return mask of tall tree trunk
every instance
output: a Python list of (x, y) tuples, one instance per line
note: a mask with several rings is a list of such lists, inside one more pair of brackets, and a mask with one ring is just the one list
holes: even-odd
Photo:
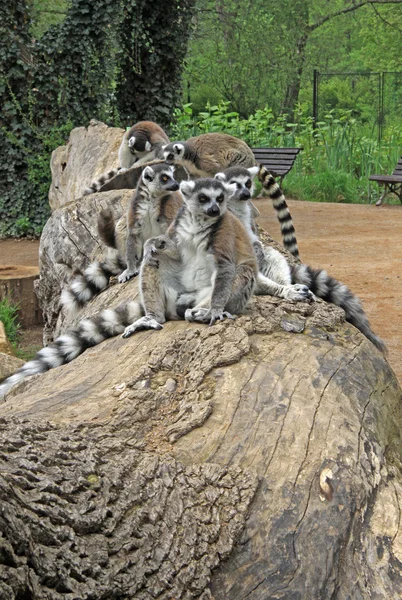
[(297, 48), (295, 57), (293, 74), (288, 83), (282, 109), (282, 112), (287, 114), (290, 120), (293, 120), (294, 112), (296, 105), (298, 101), (305, 60), (305, 54), (308, 38), (308, 33), (305, 33), (302, 38), (300, 38), (297, 44)]

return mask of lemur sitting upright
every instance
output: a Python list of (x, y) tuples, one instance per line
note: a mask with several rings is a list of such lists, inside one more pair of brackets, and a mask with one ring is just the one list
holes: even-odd
[[(123, 283), (138, 273), (142, 257), (143, 244), (150, 237), (163, 234), (175, 217), (182, 203), (182, 196), (178, 193), (179, 185), (174, 178), (174, 168), (168, 164), (162, 163), (152, 167), (148, 166), (142, 172), (139, 184), (128, 207), (127, 216), (127, 228), (126, 255), (125, 260), (121, 259), (117, 250), (104, 261), (91, 263), (83, 272), (75, 276), (71, 284), (62, 292), (60, 301), (66, 311), (76, 312), (107, 287), (111, 276), (119, 274), (119, 281)], [(113, 214), (109, 212), (100, 216), (101, 236), (106, 243), (113, 244), (113, 238), (115, 226)]]
[[(358, 298), (354, 296), (347, 286), (327, 274), (325, 270), (314, 269), (306, 265), (289, 265), (284, 256), (271, 247), (263, 247), (255, 233), (250, 203), (251, 182), (256, 174), (255, 169), (232, 168), (216, 175), (219, 180), (236, 185), (237, 191), (229, 200), (229, 207), (243, 223), (253, 244), (257, 256), (259, 267), (259, 273), (255, 290), (255, 294), (272, 295), (281, 297), (302, 300), (304, 298), (297, 298), (286, 295), (289, 288), (298, 286), (298, 291), (305, 296), (305, 300), (311, 299), (312, 293), (326, 301), (340, 307), (345, 311), (346, 319), (362, 332), (376, 347), (385, 353), (386, 347), (383, 341), (374, 334)], [(267, 179), (266, 170), (263, 166), (258, 173), (260, 179)]]
[(151, 121), (142, 121), (137, 123), (124, 133), (118, 153), (119, 163), (119, 168), (111, 170), (92, 182), (91, 185), (84, 189), (83, 195), (87, 195), (96, 192), (119, 172), (123, 172), (134, 165), (139, 166), (147, 162), (157, 159), (163, 160), (163, 146), (169, 143), (169, 138), (162, 128), (157, 124)]
[(75, 329), (62, 335), (50, 346), (39, 351), (35, 357), (0, 385), (0, 399), (4, 396), (10, 388), (27, 377), (70, 362), (87, 349), (122, 332), (125, 325), (124, 338), (141, 329), (160, 328), (167, 318), (172, 319), (179, 318), (186, 308), (186, 319), (212, 323), (243, 312), (252, 293), (258, 269), (255, 255), (246, 231), (240, 221), (227, 210), (228, 197), (233, 193), (234, 187), (217, 180), (207, 179), (194, 182), (182, 182), (181, 187), (185, 203), (165, 236), (149, 239), (144, 245), (144, 260), (141, 267), (141, 289), (142, 305), (135, 301), (124, 304), (115, 309), (103, 310), (99, 315), (81, 320)]
[[(250, 240), (242, 224), (227, 208), (228, 198), (235, 191), (234, 187), (213, 179), (200, 179), (196, 181), (182, 182), (180, 186), (184, 203), (177, 216), (167, 232), (167, 237), (177, 245), (180, 255), (179, 283), (177, 283), (178, 270), (177, 263), (170, 269), (159, 269), (159, 283), (155, 285), (155, 275), (152, 282), (152, 289), (159, 290), (149, 298), (145, 291), (150, 289), (145, 277), (141, 277), (142, 300), (146, 316), (125, 329), (124, 337), (131, 335), (140, 328), (157, 328), (165, 319), (165, 315), (176, 305), (176, 315), (184, 314), (187, 320), (214, 323), (225, 318), (233, 318), (232, 314), (242, 314), (253, 291), (258, 270), (256, 259)], [(148, 244), (156, 242), (152, 238)]]

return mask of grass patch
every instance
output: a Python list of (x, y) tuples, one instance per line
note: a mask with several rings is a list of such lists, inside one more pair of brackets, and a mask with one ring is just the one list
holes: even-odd
[(4, 298), (3, 300), (0, 300), (0, 321), (2, 321), (4, 325), (7, 338), (10, 342), (15, 350), (17, 350), (21, 326), (18, 317), (18, 313), (19, 307), (15, 304), (8, 298)]
[(7, 337), (12, 346), (16, 356), (25, 361), (31, 360), (41, 348), (42, 345), (27, 343), (29, 344), (24, 344), (23, 333), (18, 315), (19, 310), (19, 306), (12, 302), (9, 298), (6, 298), (0, 301), (0, 321), (3, 322), (6, 334)]
[(350, 174), (343, 171), (324, 171), (312, 174), (290, 173), (286, 178), (284, 182), (284, 194), (294, 198), (308, 201), (325, 202), (361, 203), (366, 192), (366, 188), (362, 190), (357, 179)]

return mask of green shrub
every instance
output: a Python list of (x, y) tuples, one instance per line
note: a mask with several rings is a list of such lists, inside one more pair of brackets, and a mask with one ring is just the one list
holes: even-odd
[(0, 321), (3, 322), (7, 338), (15, 349), (17, 348), (19, 336), (20, 325), (18, 317), (18, 313), (19, 307), (13, 303), (9, 298), (5, 298), (0, 301)]

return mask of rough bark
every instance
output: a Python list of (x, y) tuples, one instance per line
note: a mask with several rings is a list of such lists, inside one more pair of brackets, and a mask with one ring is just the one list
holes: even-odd
[(49, 201), (51, 209), (55, 210), (61, 206), (81, 197), (84, 189), (96, 178), (108, 171), (119, 166), (118, 153), (124, 130), (119, 128), (112, 128), (93, 119), (88, 128), (80, 127), (71, 131), (68, 144), (57, 148), (52, 154), (51, 162), (52, 182), (49, 192)]
[[(4, 547), (0, 580), (18, 597), (15, 586), (35, 598), (58, 598), (70, 592), (74, 597), (165, 598), (307, 598), (397, 598), (402, 592), (400, 577), (401, 537), (399, 518), (401, 499), (400, 457), (400, 387), (385, 360), (359, 332), (343, 323), (342, 310), (322, 304), (300, 305), (269, 298), (255, 298), (247, 315), (211, 328), (183, 323), (167, 323), (161, 332), (143, 332), (127, 340), (114, 338), (86, 352), (72, 363), (24, 382), (0, 409), (3, 420), (2, 542)], [(117, 285), (98, 297), (86, 314), (127, 297), (136, 297), (136, 281), (123, 286)], [(301, 334), (287, 332), (294, 323)]]

